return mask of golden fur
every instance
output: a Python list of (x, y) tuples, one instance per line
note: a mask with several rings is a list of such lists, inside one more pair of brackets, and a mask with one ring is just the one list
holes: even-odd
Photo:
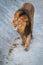
[[(33, 23), (34, 13), (34, 6), (30, 3), (24, 3), (22, 7), (20, 8), (22, 9), (26, 9), (24, 11), (27, 10), (28, 11), (28, 15), (26, 15), (27, 13), (26, 11), (26, 14), (20, 16), (21, 13), (22, 15), (23, 11), (21, 10), (16, 11), (13, 17), (12, 22), (12, 26), (15, 27), (20, 34), (22, 39), (22, 41), (25, 46), (25, 49), (26, 51), (30, 43), (30, 40), (32, 36)], [(28, 16), (29, 16), (29, 17), (28, 18)], [(25, 31), (25, 29), (26, 29), (26, 30)], [(28, 32), (28, 30), (29, 30), (29, 31)]]

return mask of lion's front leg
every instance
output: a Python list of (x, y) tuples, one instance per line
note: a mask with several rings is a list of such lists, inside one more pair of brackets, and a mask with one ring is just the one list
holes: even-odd
[(25, 50), (27, 50), (30, 43), (31, 38), (31, 34), (29, 34), (26, 39), (25, 46)]
[(26, 38), (22, 33), (21, 35), (22, 41), (22, 45), (25, 45), (26, 39)]

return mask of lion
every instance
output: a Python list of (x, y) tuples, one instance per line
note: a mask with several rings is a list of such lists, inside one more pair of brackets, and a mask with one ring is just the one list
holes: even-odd
[(34, 17), (34, 6), (30, 3), (24, 3), (21, 8), (17, 10), (14, 14), (12, 21), (12, 26), (16, 28), (16, 29), (19, 33), (22, 39), (22, 45), (26, 46), (25, 47), (25, 50), (27, 50), (29, 45), (30, 45), (30, 41), (32, 37), (33, 39), (33, 29)]

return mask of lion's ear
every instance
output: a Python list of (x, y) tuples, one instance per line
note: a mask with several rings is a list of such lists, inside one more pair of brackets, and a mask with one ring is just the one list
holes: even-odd
[(28, 22), (28, 18), (25, 18), (25, 21)]

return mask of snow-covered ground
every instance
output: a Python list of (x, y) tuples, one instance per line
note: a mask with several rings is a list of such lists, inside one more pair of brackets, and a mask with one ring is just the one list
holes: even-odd
[[(0, 65), (43, 65), (43, 0), (0, 0)], [(32, 39), (29, 47), (27, 53), (25, 50), (24, 52), (24, 48), (25, 47), (21, 46), (22, 41), (19, 34), (16, 32), (18, 31), (16, 31), (12, 28), (11, 21), (13, 15), (16, 10), (21, 7), (21, 5), (25, 2), (31, 2), (34, 6), (35, 10), (34, 21), (34, 26), (33, 31), (34, 39)]]

